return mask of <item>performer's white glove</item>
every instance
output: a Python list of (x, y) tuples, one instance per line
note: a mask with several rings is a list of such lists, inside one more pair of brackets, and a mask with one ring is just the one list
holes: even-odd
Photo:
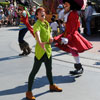
[(67, 44), (68, 42), (68, 38), (66, 38), (62, 37), (61, 40), (61, 44)]
[(25, 18), (26, 16), (26, 11), (22, 11), (24, 12), (22, 13)]

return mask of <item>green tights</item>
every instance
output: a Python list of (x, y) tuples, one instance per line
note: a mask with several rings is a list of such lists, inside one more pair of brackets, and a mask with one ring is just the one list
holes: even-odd
[(34, 81), (35, 76), (39, 70), (41, 66), (42, 62), (44, 62), (46, 69), (46, 74), (50, 84), (53, 85), (52, 71), (52, 57), (51, 57), (48, 59), (46, 52), (40, 60), (38, 60), (35, 56), (34, 61), (34, 63), (33, 68), (29, 76), (28, 83), (28, 91), (31, 91), (32, 89), (32, 85)]

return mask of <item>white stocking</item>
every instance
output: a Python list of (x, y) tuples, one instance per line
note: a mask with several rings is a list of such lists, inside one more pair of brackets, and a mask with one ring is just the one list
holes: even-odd
[(80, 57), (78, 56), (73, 56), (75, 60), (75, 61), (78, 65), (80, 62)]

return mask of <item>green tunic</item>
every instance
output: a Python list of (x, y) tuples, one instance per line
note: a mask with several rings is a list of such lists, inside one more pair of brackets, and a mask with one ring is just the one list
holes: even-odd
[[(33, 27), (34, 33), (35, 35), (37, 31), (40, 31), (40, 38), (42, 42), (49, 42), (50, 37), (51, 29), (48, 22), (46, 20), (43, 22), (39, 20), (37, 20)], [(36, 42), (35, 51), (35, 55), (38, 60), (42, 59), (40, 58), (45, 54), (45, 50), (44, 52), (43, 48), (41, 48), (41, 47), (37, 41)], [(51, 55), (52, 50), (51, 47), (51, 45), (49, 44), (45, 44), (46, 51), (46, 53), (48, 57), (49, 59)]]

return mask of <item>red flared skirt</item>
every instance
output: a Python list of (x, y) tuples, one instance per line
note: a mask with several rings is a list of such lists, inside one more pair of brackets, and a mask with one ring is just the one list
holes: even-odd
[[(62, 50), (66, 52), (69, 52), (69, 54), (71, 50), (69, 49), (72, 49), (78, 52), (79, 53), (83, 52), (92, 48), (93, 48), (92, 44), (80, 34), (79, 34), (77, 30), (74, 35), (73, 33), (70, 37), (69, 39), (68, 37), (69, 42), (68, 40), (68, 44), (64, 45), (65, 44), (61, 44), (61, 37), (63, 37), (63, 34), (57, 35), (59, 36), (54, 37), (55, 45), (57, 47)], [(66, 36), (66, 38), (67, 38), (67, 37)]]

